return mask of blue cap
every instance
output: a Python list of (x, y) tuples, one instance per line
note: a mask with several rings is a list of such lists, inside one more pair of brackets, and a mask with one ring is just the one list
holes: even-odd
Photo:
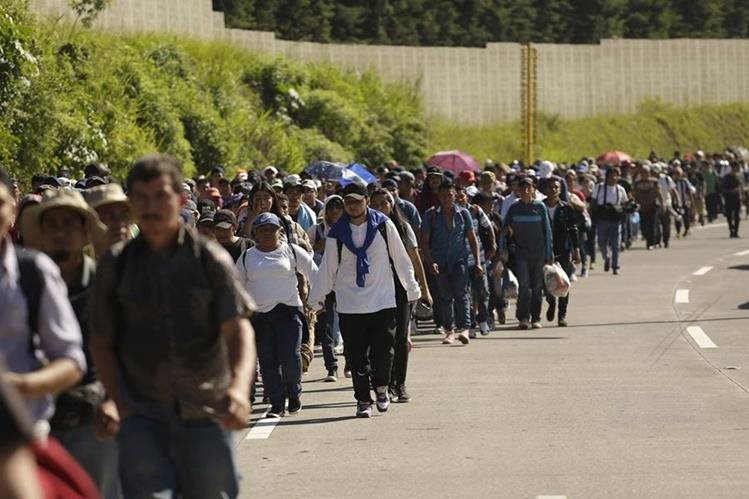
[(263, 225), (273, 225), (277, 227), (281, 227), (281, 223), (278, 217), (274, 214), (269, 212), (265, 212), (257, 216), (253, 223), (253, 227), (259, 227)]

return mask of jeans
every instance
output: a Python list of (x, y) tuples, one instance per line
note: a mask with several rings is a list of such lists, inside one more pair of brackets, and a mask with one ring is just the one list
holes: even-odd
[(708, 219), (711, 222), (716, 219), (720, 210), (720, 195), (716, 192), (712, 192), (714, 193), (707, 194), (705, 200)]
[(334, 332), (335, 320), (335, 293), (330, 293), (325, 300), (325, 304), (324, 313), (320, 314), (315, 326), (315, 336), (320, 340), (326, 371), (337, 370), (338, 367), (334, 349), (337, 343)]
[(691, 207), (686, 207), (682, 207), (682, 212), (679, 217), (676, 218), (675, 223), (675, 228), (678, 236), (681, 230), (682, 223), (684, 227), (684, 236), (688, 233), (691, 225), (691, 221), (692, 211)]
[(477, 323), (487, 322), (489, 315), (489, 288), (487, 276), (487, 267), (485, 263), (483, 267), (485, 271), (482, 275), (478, 276), (473, 272), (473, 267), (469, 272), (472, 303), (476, 306), (476, 315), (475, 319)]
[(671, 226), (671, 214), (670, 210), (668, 210), (659, 214), (660, 228), (660, 235), (663, 242), (664, 246), (668, 247), (670, 238)]
[(410, 325), (411, 309), (411, 305), (405, 300), (399, 300), (396, 307), (395, 314), (395, 321), (394, 354), (390, 384), (394, 387), (405, 384), (407, 372), (409, 354), (408, 347), (408, 329)]
[(517, 302), (517, 316), (518, 320), (535, 322), (540, 320), (543, 289), (543, 271), (544, 261), (543, 257), (531, 258), (516, 256), (515, 268), (519, 286)]
[(299, 399), (302, 390), (301, 381), (301, 356), (300, 351), (302, 335), (302, 325), (301, 313), (297, 308), (279, 304), (269, 312), (256, 314), (250, 319), (255, 330), (258, 357), (263, 380), (264, 388), (269, 397), (272, 408), (277, 409), (283, 408), (286, 397), (290, 399)]
[(232, 432), (221, 428), (215, 421), (180, 421), (175, 418), (167, 422), (155, 420), (135, 413), (123, 420), (117, 437), (120, 462), (119, 468), (124, 496), (128, 499), (211, 499), (236, 498), (239, 492), (238, 475), (234, 461)]
[(470, 319), (470, 303), (468, 289), (468, 274), (465, 262), (459, 262), (451, 266), (445, 265), (439, 265), (439, 273), (436, 277), (438, 286), (438, 294), (440, 305), (441, 323), (447, 332), (455, 327), (459, 329), (467, 329)]
[(95, 434), (93, 421), (80, 427), (68, 430), (56, 430), (51, 433), (90, 476), (104, 499), (117, 499), (123, 497), (118, 472), (118, 451), (117, 442), (110, 440), (99, 440)]
[(621, 243), (621, 224), (619, 221), (599, 220), (597, 223), (597, 229), (598, 243), (603, 258), (607, 261), (609, 246), (611, 249), (611, 262), (614, 269), (619, 269), (619, 255)]
[(349, 314), (339, 313), (340, 326), (345, 345), (345, 354), (347, 362), (352, 372), (352, 377), (355, 399), (359, 402), (372, 402), (370, 387), (389, 387), (394, 355), (394, 339), (396, 330), (395, 309), (384, 309), (377, 312), (361, 314)]
[[(555, 258), (555, 261), (559, 263), (567, 275), (570, 276), (574, 273), (575, 269), (572, 262), (571, 255), (567, 253)], [(558, 298), (558, 305), (557, 314), (558, 319), (562, 319), (566, 318), (569, 301), (569, 294), (566, 296)], [(548, 304), (550, 305), (556, 302), (556, 298), (544, 289), (544, 293)]]

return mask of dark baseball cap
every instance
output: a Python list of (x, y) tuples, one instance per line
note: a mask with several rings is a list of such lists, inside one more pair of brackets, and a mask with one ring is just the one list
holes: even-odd
[(357, 200), (361, 200), (370, 197), (366, 186), (362, 184), (356, 182), (352, 182), (344, 187), (340, 194), (344, 199), (350, 197)]
[(214, 220), (215, 212), (211, 211), (206, 211), (200, 215), (200, 217), (198, 220), (198, 225), (205, 223), (208, 223), (212, 225), (214, 224)]
[(426, 170), (426, 174), (429, 175), (442, 175), (444, 174), (442, 170), (439, 167), (435, 166), (428, 166)]
[(213, 220), (216, 227), (223, 229), (230, 229), (238, 224), (236, 216), (231, 210), (226, 209), (222, 209), (217, 211), (214, 215)]
[(398, 186), (396, 181), (392, 179), (387, 179), (383, 181), (382, 180), (381, 187), (389, 190), (394, 189), (398, 189)]

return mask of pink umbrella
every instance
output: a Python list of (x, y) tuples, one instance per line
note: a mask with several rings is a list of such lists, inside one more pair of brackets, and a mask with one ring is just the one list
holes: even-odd
[(625, 161), (631, 162), (632, 160), (631, 156), (621, 151), (615, 150), (607, 151), (596, 158), (596, 163), (611, 164), (617, 165)]
[(427, 164), (431, 166), (437, 166), (445, 170), (449, 170), (457, 174), (465, 170), (471, 170), (477, 172), (481, 170), (479, 163), (469, 154), (458, 150), (446, 151), (438, 152), (433, 155), (427, 160)]

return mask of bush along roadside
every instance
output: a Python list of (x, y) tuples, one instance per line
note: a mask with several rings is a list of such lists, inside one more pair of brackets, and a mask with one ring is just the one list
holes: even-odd
[(426, 154), (427, 131), (417, 90), (409, 85), (385, 85), (373, 73), (355, 74), (326, 65), (310, 65), (256, 55), (228, 44), (200, 42), (166, 36), (120, 36), (39, 21), (29, 14), (21, 0), (10, 0), (0, 15), (0, 162), (26, 183), (34, 173), (55, 171), (63, 166), (79, 173), (89, 161), (105, 162), (116, 176), (122, 176), (134, 158), (143, 153), (157, 151), (173, 154), (184, 164), (186, 174), (206, 173), (211, 167), (252, 168), (272, 164), (289, 171), (297, 171), (313, 160), (358, 161), (373, 167), (392, 159), (407, 165), (420, 164)]

